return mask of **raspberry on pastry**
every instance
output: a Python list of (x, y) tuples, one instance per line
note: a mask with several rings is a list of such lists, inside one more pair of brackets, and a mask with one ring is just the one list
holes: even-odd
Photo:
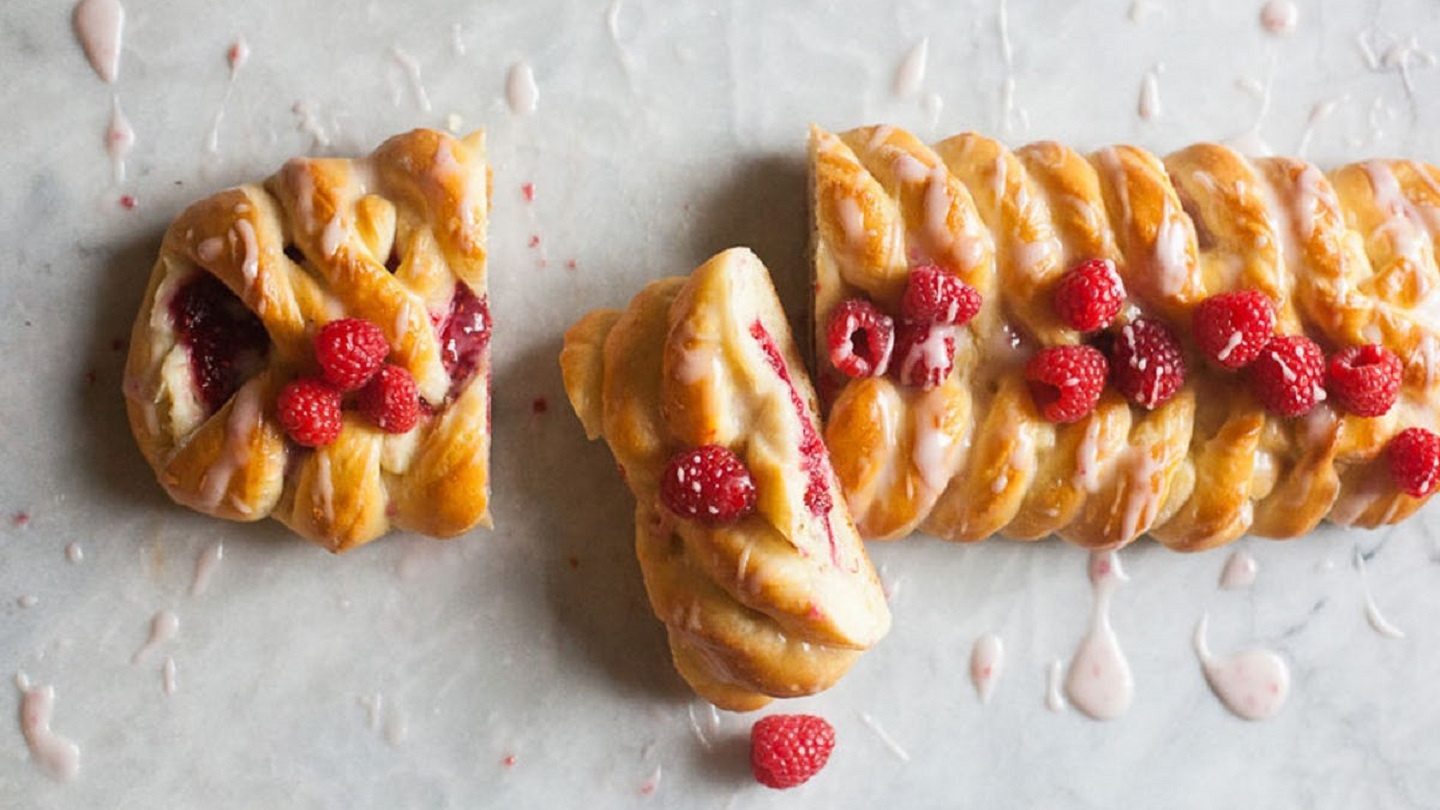
[(357, 400), (358, 409), (378, 428), (392, 434), (405, 434), (418, 424), (421, 414), (419, 397), (414, 378), (404, 366), (387, 365), (380, 368), (360, 391)]
[(933, 389), (942, 384), (952, 371), (955, 352), (955, 333), (952, 327), (933, 323), (904, 323), (899, 326), (893, 358), (893, 367), (899, 380), (902, 384), (925, 390)]
[[(1060, 537), (1091, 549), (1119, 547), (1145, 534), (1178, 551), (1215, 547), (1249, 532), (1274, 538), (1303, 535), (1323, 520), (1366, 527), (1398, 522), (1422, 504), (1387, 469), (1386, 442), (1408, 427), (1440, 425), (1440, 330), (1426, 292), (1440, 287), (1435, 245), (1440, 223), (1414, 214), (1440, 206), (1440, 168), (1404, 159), (1367, 161), (1325, 173), (1301, 159), (1244, 156), (1225, 146), (1199, 143), (1160, 158), (1140, 148), (1116, 145), (1085, 154), (1051, 141), (1013, 149), (976, 133), (961, 133), (932, 145), (897, 127), (871, 125), (837, 134), (812, 127), (810, 144), (814, 326), (818, 331), (841, 301), (862, 297), (901, 322), (911, 278), (919, 267), (934, 267), (970, 286), (986, 302), (950, 345), (899, 326), (889, 377), (850, 379), (822, 366), (827, 441), (848, 503), (863, 537), (893, 539), (919, 529), (948, 540)], [(1070, 405), (1043, 381), (1058, 348), (1084, 343), (1107, 353), (1111, 380), (1089, 409)], [(1319, 347), (1367, 347), (1339, 352), (1327, 372)]]
[(955, 275), (933, 265), (926, 265), (912, 269), (908, 277), (900, 308), (902, 318), (909, 323), (960, 326), (970, 321), (978, 312), (983, 302), (979, 293)]
[(1059, 423), (1070, 423), (1080, 420), (1094, 410), (1104, 388), (1108, 370), (1104, 355), (1093, 347), (1082, 345), (1047, 347), (1037, 352), (1027, 364), (1025, 375), (1036, 405), (1047, 420)]
[(713, 257), (687, 277), (653, 281), (622, 311), (591, 311), (567, 331), (560, 359), (567, 394), (589, 437), (605, 438), (636, 500), (636, 547), (651, 606), (666, 627), (675, 668), (700, 696), (722, 708), (752, 711), (774, 698), (811, 694), (830, 687), (889, 627), (890, 615), (880, 583), (852, 522), (819, 430), (814, 394), (766, 268), (752, 252), (736, 248)]
[(827, 337), (830, 363), (839, 371), (849, 377), (881, 376), (885, 373), (890, 363), (894, 342), (894, 325), (892, 319), (882, 313), (868, 301), (858, 298), (845, 301), (832, 313)]
[(1414, 427), (1402, 431), (1393, 438), (1385, 448), (1391, 473), (1398, 487), (1412, 497), (1423, 498), (1433, 493), (1440, 484), (1440, 436), (1424, 428)]
[[(124, 390), (131, 427), (142, 452), (173, 499), (200, 512), (236, 521), (278, 519), (298, 533), (337, 553), (373, 540), (395, 527), (446, 538), (489, 522), (489, 315), (487, 302), (485, 236), (491, 187), (482, 132), (460, 139), (436, 130), (416, 130), (387, 140), (371, 155), (358, 159), (294, 159), (262, 184), (247, 184), (211, 195), (187, 208), (169, 227), (132, 332)], [(370, 419), (340, 407), (342, 393), (387, 376), (384, 415)], [(403, 373), (379, 371), (386, 360), (402, 371), (418, 398), (408, 410), (393, 381)], [(318, 369), (318, 380), (296, 381)]]

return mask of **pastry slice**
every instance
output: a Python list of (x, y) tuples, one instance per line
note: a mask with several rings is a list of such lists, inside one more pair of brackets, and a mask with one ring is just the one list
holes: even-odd
[(624, 311), (602, 310), (589, 313), (567, 332), (560, 360), (568, 396), (589, 437), (606, 439), (636, 500), (636, 548), (652, 608), (666, 627), (676, 669), (698, 694), (721, 708), (752, 711), (774, 698), (811, 694), (829, 687), (888, 630), (890, 618), (884, 594), (846, 508), (819, 432), (812, 390), (766, 268), (750, 250), (732, 249), (713, 257), (687, 278), (667, 278), (649, 284)]
[(1440, 169), (1411, 161), (1370, 161), (1325, 174), (1307, 162), (1282, 157), (1248, 158), (1224, 146), (1198, 143), (1162, 159), (1136, 147), (1116, 146), (1085, 155), (1051, 141), (1012, 150), (972, 132), (927, 145), (901, 129), (877, 125), (835, 134), (813, 128), (810, 140), (817, 375), (832, 458), (862, 536), (895, 539), (918, 529), (952, 540), (1063, 538), (1090, 548), (1117, 548), (1146, 533), (1173, 549), (1196, 550), (1225, 544), (1248, 532), (1278, 539), (1304, 535), (1322, 520), (1367, 527), (1397, 522), (1417, 510), (1440, 482), (1440, 271), (1435, 260), (1440, 224)]
[(123, 386), (130, 424), (141, 450), (172, 499), (199, 512), (240, 522), (272, 517), (333, 552), (346, 551), (398, 528), (445, 538), (489, 522), (490, 364), (485, 239), (491, 186), (482, 132), (459, 139), (435, 130), (418, 130), (391, 138), (362, 160), (296, 158), (263, 183), (229, 188), (190, 206), (170, 225), (132, 333)]

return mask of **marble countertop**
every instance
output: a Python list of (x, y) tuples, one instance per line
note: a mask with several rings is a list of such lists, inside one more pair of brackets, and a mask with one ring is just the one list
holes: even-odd
[[(646, 279), (687, 271), (717, 249), (746, 243), (771, 266), (793, 314), (802, 311), (805, 277), (804, 135), (810, 121), (835, 129), (886, 120), (934, 137), (973, 128), (1019, 143), (1049, 137), (1087, 148), (1124, 140), (1162, 151), (1207, 138), (1307, 155), (1322, 163), (1393, 154), (1438, 161), (1440, 9), (1424, 0), (1300, 2), (1293, 34), (1266, 33), (1257, 2), (773, 2), (736, 0), (713, 10), (659, 0), (256, 4), (128, 0), (120, 72), (113, 85), (96, 78), (72, 33), (69, 2), (13, 0), (0, 6), (0, 104), (8, 113), (0, 159), (0, 346), (0, 673), (55, 687), (53, 728), (81, 748), (78, 776), (56, 781), (33, 761), (19, 729), (20, 689), (0, 687), (0, 805), (22, 807), (522, 807), (873, 807), (1433, 807), (1440, 803), (1440, 637), (1428, 622), (1440, 606), (1440, 514), (1434, 506), (1400, 527), (1374, 532), (1323, 529), (1298, 542), (1239, 541), (1259, 565), (1252, 587), (1222, 591), (1216, 584), (1230, 550), (1185, 556), (1142, 542), (1120, 553), (1131, 579), (1115, 593), (1110, 617), (1135, 674), (1134, 706), (1109, 723), (1046, 709), (1047, 670), (1076, 649), (1092, 608), (1084, 552), (1057, 543), (956, 546), (922, 538), (872, 547), (893, 600), (894, 632), (831, 692), (784, 706), (830, 717), (841, 740), (827, 771), (798, 791), (771, 793), (749, 780), (745, 751), (749, 717), (710, 712), (670, 671), (662, 628), (649, 614), (631, 547), (631, 502), (603, 445), (586, 443), (564, 400), (556, 360), (562, 329), (590, 306), (623, 304)], [(353, 154), (416, 125), (488, 128), (496, 181), (491, 251), (496, 323), (495, 526), (450, 543), (398, 535), (337, 559), (269, 524), (218, 523), (169, 504), (128, 436), (119, 389), (122, 348), (165, 224), (188, 202), (234, 182), (263, 177), (294, 153)], [(1206, 685), (1190, 636), (1203, 613), (1217, 655), (1263, 645), (1289, 664), (1292, 694), (1277, 718), (1252, 724), (1229, 714)], [(1004, 640), (1004, 669), (990, 702), (980, 703), (967, 675), (972, 643), (986, 632)], [(123, 181), (116, 181), (104, 137), (117, 103), (136, 133)], [(532, 68), (538, 95), (530, 113), (507, 103), (507, 78), (520, 63)], [(159, 610), (178, 617), (178, 633), (132, 664)], [(1366, 618), (1366, 590), (1404, 639), (1382, 636)], [(192, 593), (197, 564), (224, 544), (204, 592)], [(251, 53), (232, 77), (225, 54), (240, 37)], [(901, 70), (923, 40), (924, 70)]]

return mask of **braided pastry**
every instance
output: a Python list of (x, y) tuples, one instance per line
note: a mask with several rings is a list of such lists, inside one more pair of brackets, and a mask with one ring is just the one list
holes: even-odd
[[(1147, 533), (1171, 549), (1196, 550), (1225, 544), (1248, 532), (1281, 539), (1305, 534), (1323, 519), (1364, 528), (1400, 521), (1425, 502), (1393, 484), (1383, 448), (1404, 427), (1437, 428), (1440, 282), (1435, 239), (1440, 233), (1440, 168), (1408, 161), (1375, 161), (1342, 167), (1327, 176), (1307, 162), (1281, 157), (1249, 159), (1221, 145), (1197, 144), (1160, 159), (1136, 147), (1118, 146), (1083, 155), (1054, 142), (1035, 143), (1012, 152), (993, 140), (967, 132), (928, 147), (906, 131), (878, 125), (835, 135), (816, 128), (811, 133), (815, 328), (821, 346), (818, 383), (827, 411), (826, 441), (861, 535), (896, 539), (918, 528), (943, 538), (972, 542), (997, 534), (1028, 540), (1055, 534), (1089, 549), (1121, 546)], [(1189, 371), (1178, 391), (1151, 411), (1106, 388), (1087, 416), (1066, 425), (1046, 421), (1026, 386), (1026, 362), (1040, 347), (1079, 344), (1084, 336), (1061, 321), (1051, 303), (1057, 282), (1070, 267), (1091, 258), (1111, 261), (1129, 295), (1111, 336), (1143, 316), (1163, 322), (1178, 336)], [(1192, 325), (1193, 310), (1210, 296), (1236, 290), (1258, 290), (1273, 303), (1276, 333), (1308, 336), (1327, 350), (1378, 343), (1404, 362), (1398, 401), (1382, 416), (1367, 419), (1322, 401), (1301, 418), (1277, 417), (1253, 396), (1245, 375), (1219, 369), (1198, 356)], [(896, 313), (914, 267), (936, 265), (972, 286), (984, 300), (976, 317), (955, 331), (953, 371), (931, 388), (907, 385), (885, 376), (846, 376), (825, 358), (828, 322), (844, 299), (863, 297), (885, 312)]]
[[(601, 310), (589, 313), (567, 332), (561, 357), (566, 390), (590, 438), (605, 437), (636, 500), (637, 552), (653, 610), (666, 625), (675, 667), (696, 692), (718, 706), (736, 711), (760, 708), (772, 698), (809, 694), (828, 688), (889, 628), (889, 613), (879, 582), (844, 504), (818, 432), (813, 393), (766, 269), (749, 250), (733, 249), (713, 257), (687, 278), (666, 278), (647, 285), (625, 311)], [(672, 466), (695, 448), (718, 446), (753, 478), (753, 512), (718, 524), (676, 511), (665, 495), (666, 475), (682, 486), (688, 480)]]
[[(365, 544), (393, 527), (450, 537), (489, 520), (490, 372), (485, 237), (491, 186), (482, 132), (459, 139), (435, 130), (418, 130), (391, 138), (364, 159), (293, 159), (263, 184), (226, 189), (187, 208), (168, 229), (132, 333), (124, 385), (131, 430), (163, 487), (176, 502), (217, 517), (248, 522), (271, 516), (335, 553)], [(383, 330), (393, 363), (409, 371), (422, 401), (419, 425), (403, 434), (388, 433), (347, 411), (335, 442), (312, 450), (289, 442), (276, 416), (276, 393), (290, 380), (315, 371), (312, 337), (319, 326), (344, 317), (364, 318)]]

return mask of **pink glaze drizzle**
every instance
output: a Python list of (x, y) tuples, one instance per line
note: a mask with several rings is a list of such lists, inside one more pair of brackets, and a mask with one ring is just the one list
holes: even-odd
[(1065, 689), (1070, 702), (1091, 718), (1099, 720), (1114, 719), (1127, 711), (1133, 699), (1133, 675), (1109, 619), (1110, 600), (1115, 590), (1128, 579), (1121, 568), (1118, 555), (1115, 551), (1091, 553), (1088, 569), (1094, 595), (1094, 601), (1089, 630), (1072, 658), (1066, 678)]
[(118, 0), (82, 0), (73, 8), (72, 23), (74, 32), (96, 74), (106, 83), (113, 83), (119, 74), (124, 22), (124, 8)]
[(16, 675), (16, 684), (22, 694), (20, 709), (20, 722), (22, 734), (35, 762), (54, 778), (63, 781), (73, 780), (80, 771), (80, 748), (76, 743), (52, 730), (51, 724), (55, 701), (55, 691), (52, 685), (32, 687), (24, 672)]
[(1248, 649), (1218, 660), (1212, 657), (1207, 644), (1208, 616), (1203, 615), (1195, 629), (1193, 644), (1208, 683), (1227, 709), (1242, 719), (1256, 721), (1268, 719), (1278, 713), (1285, 703), (1289, 693), (1290, 673), (1283, 659), (1268, 649)]

